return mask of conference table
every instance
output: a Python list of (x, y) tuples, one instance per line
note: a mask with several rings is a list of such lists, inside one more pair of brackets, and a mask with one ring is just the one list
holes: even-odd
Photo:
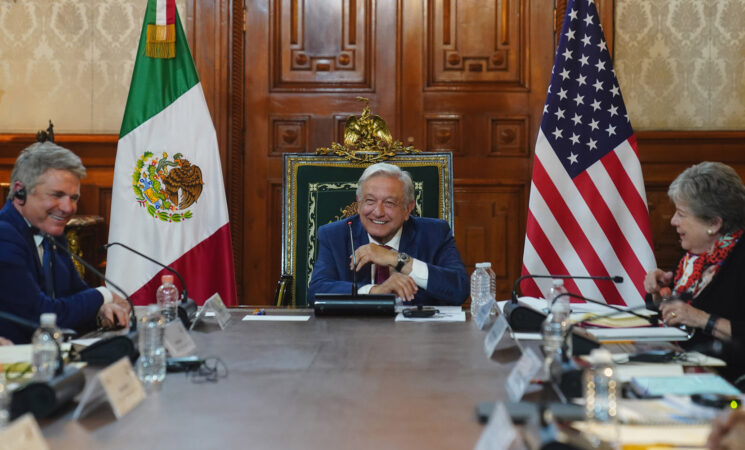
[(227, 375), (215, 382), (193, 379), (182, 373), (169, 373), (160, 391), (151, 394), (132, 411), (117, 421), (109, 407), (103, 407), (78, 420), (72, 420), (73, 405), (40, 422), (43, 435), (52, 449), (183, 448), (321, 449), (336, 448), (436, 449), (473, 448), (483, 429), (473, 410), (479, 402), (507, 399), (504, 383), (514, 363), (488, 360), (483, 349), (485, 331), (478, 330), (474, 323), (397, 322), (391, 317), (314, 317), (311, 310), (267, 310), (268, 314), (311, 315), (308, 321), (242, 321), (253, 309), (232, 309), (232, 321), (224, 331), (214, 323), (199, 324), (191, 334), (202, 357), (218, 357), (227, 368)]

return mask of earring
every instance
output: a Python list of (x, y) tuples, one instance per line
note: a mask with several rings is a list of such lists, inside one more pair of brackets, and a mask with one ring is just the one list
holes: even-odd
[(715, 233), (710, 229), (707, 229), (707, 233), (710, 237), (711, 236)]

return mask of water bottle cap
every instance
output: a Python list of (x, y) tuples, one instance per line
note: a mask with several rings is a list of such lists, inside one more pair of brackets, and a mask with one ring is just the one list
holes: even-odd
[(491, 262), (479, 262), (481, 263), (476, 263), (476, 268), (490, 268), (491, 266)]
[(55, 325), (56, 323), (56, 314), (54, 313), (42, 313), (40, 317), (40, 324), (43, 325)]
[(554, 287), (564, 286), (564, 280), (562, 279), (553, 279), (553, 281), (552, 282)]
[(162, 284), (164, 284), (168, 283), (173, 284), (174, 280), (174, 276), (169, 274), (170, 275), (162, 275), (161, 280)]

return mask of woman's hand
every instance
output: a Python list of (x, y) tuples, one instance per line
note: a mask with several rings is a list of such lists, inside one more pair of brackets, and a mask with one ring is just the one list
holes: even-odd
[(709, 314), (682, 301), (677, 300), (661, 302), (659, 309), (664, 323), (671, 326), (677, 326), (684, 325), (695, 328), (704, 328), (709, 318)]
[(673, 272), (665, 272), (662, 270), (657, 268), (647, 273), (644, 282), (644, 287), (646, 292), (652, 294), (653, 299), (657, 302), (660, 298), (659, 292), (661, 288), (669, 286), (672, 282), (673, 276)]

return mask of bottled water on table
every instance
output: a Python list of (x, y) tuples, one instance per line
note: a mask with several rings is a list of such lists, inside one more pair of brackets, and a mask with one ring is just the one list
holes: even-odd
[(169, 322), (177, 318), (177, 310), (179, 299), (179, 294), (178, 290), (174, 284), (174, 275), (163, 275), (161, 278), (162, 283), (156, 293), (157, 302), (166, 321)]
[[(568, 292), (564, 286), (564, 279), (554, 279), (547, 299), (548, 303), (547, 311), (551, 310), (551, 305), (558, 296)], [(568, 310), (570, 306), (570, 300), (569, 296), (562, 296), (555, 301), (560, 302), (565, 305)]]
[(592, 349), (589, 359), (592, 367), (585, 370), (583, 387), (585, 399), (586, 420), (614, 424), (612, 435), (603, 436), (603, 440), (610, 441), (610, 445), (615, 445), (618, 439), (617, 418), (617, 395), (619, 386), (615, 378), (615, 371), (612, 361), (611, 353), (605, 348)]
[(491, 262), (476, 263), (476, 270), (472, 273), (471, 280), (471, 304), (470, 309), (472, 317), (475, 317), (480, 307), (494, 299), (496, 294), (496, 276), (491, 268)]
[(159, 306), (153, 304), (148, 307), (147, 312), (139, 321), (138, 331), (139, 333), (139, 338), (138, 342), (139, 346), (140, 356), (137, 362), (137, 373), (138, 377), (148, 392), (159, 389), (166, 375), (166, 351), (163, 344), (164, 339), (165, 319), (162, 314)]
[(40, 317), (40, 326), (33, 335), (32, 340), (32, 364), (34, 375), (34, 379), (38, 381), (43, 381), (51, 379), (54, 375), (57, 367), (58, 359), (59, 345), (63, 339), (60, 331), (56, 325), (56, 314), (52, 313), (43, 313)]
[(543, 344), (543, 348), (545, 359), (545, 371), (547, 379), (556, 381), (560, 379), (562, 370), (562, 364), (572, 356), (572, 341), (569, 333), (571, 328), (570, 317), (570, 305), (569, 298), (565, 296), (553, 301), (560, 293), (565, 292), (562, 280), (554, 280), (554, 284), (552, 288), (549, 300), (550, 310), (548, 315), (542, 324), (541, 329)]

